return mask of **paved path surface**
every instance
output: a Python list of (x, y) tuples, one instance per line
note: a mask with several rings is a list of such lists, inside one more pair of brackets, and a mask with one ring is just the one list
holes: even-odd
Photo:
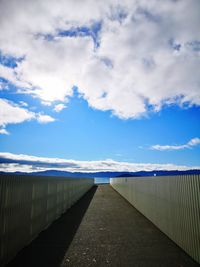
[(9, 267), (44, 267), (48, 266), (63, 267), (87, 267), (91, 266), (136, 267), (195, 267), (200, 266), (198, 265), (150, 222), (108, 185), (101, 185), (96, 188), (94, 188), (58, 220), (54, 223), (27, 247), (20, 252), (17, 256), (9, 265)]

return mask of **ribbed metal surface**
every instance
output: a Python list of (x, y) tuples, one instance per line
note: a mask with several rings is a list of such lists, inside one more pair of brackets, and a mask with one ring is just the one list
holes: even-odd
[(61, 177), (48, 177), (28, 176), (6, 175), (1, 175), (0, 178), (0, 266), (3, 266), (7, 262), (22, 248), (34, 238), (45, 228), (56, 219), (94, 185), (94, 179), (67, 178)]
[(133, 205), (137, 209), (156, 225), (157, 227), (167, 235), (193, 258), (200, 264), (200, 175), (184, 175), (182, 176), (140, 177), (134, 178), (111, 178), (111, 184), (116, 191), (117, 191)]

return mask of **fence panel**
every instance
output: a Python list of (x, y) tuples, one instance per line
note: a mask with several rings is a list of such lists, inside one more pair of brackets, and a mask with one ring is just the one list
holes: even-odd
[(167, 176), (123, 178), (111, 178), (110, 180), (112, 187), (132, 204), (137, 209), (150, 220), (162, 231), (167, 235), (193, 258), (200, 264), (200, 175), (182, 175), (180, 176)]
[(10, 175), (1, 175), (0, 178), (0, 266), (5, 265), (16, 253), (33, 239), (51, 223), (70, 207), (88, 191), (94, 185), (94, 179), (88, 178), (75, 178), (57, 177)]

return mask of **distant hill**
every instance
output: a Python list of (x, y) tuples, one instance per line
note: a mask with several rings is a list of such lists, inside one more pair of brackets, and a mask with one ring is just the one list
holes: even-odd
[[(55, 170), (46, 170), (48, 171), (34, 172), (28, 173), (22, 172), (18, 172), (10, 173), (10, 174), (25, 175), (45, 176), (53, 176), (72, 177), (78, 177), (82, 178), (87, 177), (97, 178), (124, 177), (129, 177), (148, 176), (155, 176), (153, 175), (160, 176), (172, 175), (191, 174), (200, 174), (200, 170), (190, 170), (184, 171), (172, 170), (170, 171), (164, 170), (148, 171), (128, 172), (99, 172), (91, 173), (83, 172), (85, 173), (79, 172), (71, 172)], [(8, 172), (0, 172), (0, 174), (9, 174)]]
[(114, 176), (118, 178), (123, 177), (135, 177), (142, 176), (138, 174), (137, 176), (137, 174), (129, 173), (124, 173)]

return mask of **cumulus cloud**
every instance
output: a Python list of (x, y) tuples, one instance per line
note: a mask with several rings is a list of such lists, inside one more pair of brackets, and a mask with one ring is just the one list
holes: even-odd
[(124, 119), (131, 118), (136, 118), (146, 115), (150, 111), (158, 112), (164, 105), (177, 104), (181, 106), (185, 104), (189, 105), (200, 105), (199, 85), (200, 81), (200, 33), (199, 29), (200, 21), (200, 0), (187, 1), (159, 0), (126, 0), (122, 2), (117, 0), (95, 1), (88, 0), (84, 1), (59, 1), (54, 0), (34, 1), (9, 1), (3, 0), (0, 4), (0, 22), (1, 28), (0, 49), (3, 54), (21, 59), (14, 68), (6, 66), (0, 66), (0, 75), (20, 88), (21, 92), (28, 93), (41, 99), (42, 103), (52, 103), (56, 101), (65, 102), (67, 98), (73, 94), (73, 87), (77, 85), (78, 91), (91, 107), (101, 110), (109, 110), (117, 116)]
[(9, 124), (16, 124), (35, 119), (36, 120), (40, 123), (46, 123), (54, 121), (55, 119), (51, 117), (51, 116), (33, 112), (16, 104), (13, 102), (6, 99), (0, 99), (0, 134), (8, 134), (7, 130), (4, 128)]
[(182, 165), (168, 164), (137, 163), (120, 162), (110, 159), (98, 161), (85, 161), (71, 160), (56, 158), (52, 158), (38, 157), (21, 154), (15, 154), (3, 152), (0, 155), (0, 171), (14, 172), (17, 171), (24, 171), (28, 172), (50, 170), (55, 170), (75, 172), (89, 172), (118, 171), (131, 172), (142, 171), (165, 170), (179, 170), (200, 169), (200, 166), (193, 166), (191, 167)]
[(155, 150), (165, 151), (166, 150), (178, 150), (189, 149), (200, 144), (200, 138), (194, 138), (192, 139), (188, 142), (186, 144), (180, 145), (154, 145), (150, 147), (150, 149)]

